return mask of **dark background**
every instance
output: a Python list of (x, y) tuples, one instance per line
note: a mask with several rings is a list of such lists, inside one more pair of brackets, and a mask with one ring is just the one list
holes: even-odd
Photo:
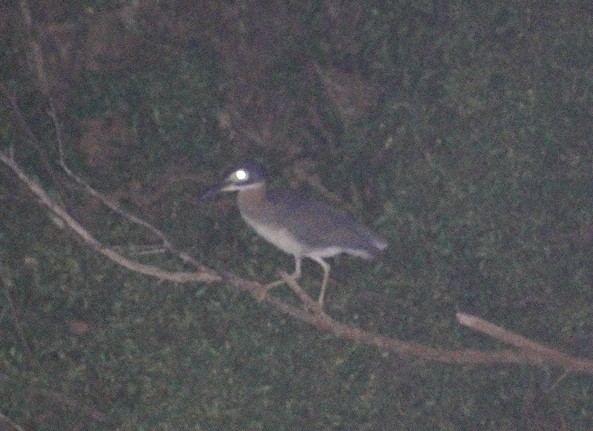
[[(158, 254), (138, 257), (138, 247), (155, 245), (150, 236), (109, 212), (76, 188), (57, 169), (56, 131), (47, 110), (51, 99), (63, 127), (66, 156), (70, 167), (97, 189), (165, 231), (177, 245), (205, 263), (263, 282), (277, 278), (277, 269), (292, 270), (292, 259), (267, 244), (245, 226), (229, 196), (199, 207), (192, 201), (230, 166), (248, 158), (265, 164), (274, 176), (273, 186), (300, 189), (342, 208), (388, 239), (390, 246), (378, 260), (370, 262), (345, 257), (333, 261), (326, 311), (341, 321), (385, 335), (447, 348), (498, 349), (498, 343), (459, 327), (454, 318), (456, 311), (469, 312), (576, 356), (593, 357), (592, 250), (593, 8), (586, 2), (342, 1), (22, 1), (0, 5), (0, 77), (3, 92), (0, 107), (0, 144), (3, 151), (13, 145), (17, 159), (64, 207), (102, 241), (146, 262), (175, 268), (176, 263)], [(344, 341), (286, 317), (223, 284), (210, 285), (161, 283), (118, 267), (83, 246), (45, 214), (4, 168), (0, 168), (0, 412), (25, 429), (54, 430), (407, 430), (587, 430), (593, 427), (592, 378), (572, 375), (554, 385), (563, 370), (513, 366), (459, 366), (404, 360), (376, 349)], [(318, 265), (307, 261), (302, 285), (315, 297), (322, 276)], [(48, 80), (41, 84), (30, 40), (38, 41)], [(26, 133), (10, 105), (12, 96), (38, 142)], [(34, 20), (32, 34), (23, 23), (23, 4)]]

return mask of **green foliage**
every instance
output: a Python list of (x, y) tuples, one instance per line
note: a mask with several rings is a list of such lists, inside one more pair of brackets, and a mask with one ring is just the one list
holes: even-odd
[[(450, 348), (498, 349), (502, 346), (456, 325), (455, 312), (466, 311), (573, 354), (591, 357), (593, 310), (591, 250), (593, 228), (591, 123), (593, 28), (588, 10), (524, 5), (520, 2), (477, 3), (457, 2), (290, 2), (276, 9), (254, 2), (163, 2), (147, 7), (131, 2), (66, 2), (56, 20), (74, 23), (80, 38), (81, 64), (74, 63), (60, 104), (69, 164), (88, 181), (161, 228), (180, 246), (208, 264), (265, 282), (292, 268), (292, 261), (248, 231), (226, 197), (204, 206), (193, 205), (196, 195), (235, 161), (249, 158), (267, 162), (279, 183), (298, 183), (291, 166), (301, 166), (391, 243), (384, 256), (372, 263), (346, 258), (333, 262), (327, 312), (342, 321), (389, 336)], [(47, 217), (4, 169), (0, 178), (0, 269), (14, 284), (0, 290), (0, 412), (27, 429), (215, 430), (374, 429), (478, 429), (489, 430), (593, 428), (592, 380), (571, 375), (552, 388), (559, 371), (515, 366), (457, 366), (407, 361), (365, 346), (352, 344), (285, 317), (222, 284), (212, 285), (159, 283), (117, 267), (83, 246)], [(29, 172), (50, 186), (55, 197), (104, 242), (125, 249), (154, 244), (154, 239), (66, 187), (37, 163), (41, 154), (12, 120), (0, 124), (0, 149), (13, 146)], [(1, 80), (10, 79), (26, 116), (55, 167), (55, 133), (32, 73), (23, 72), (22, 28), (1, 26), (12, 46), (1, 54)], [(314, 264), (304, 263), (303, 286), (315, 296), (322, 275)], [(137, 258), (165, 267), (180, 266), (160, 255)], [(95, 31), (102, 18), (108, 21), (113, 39)], [(10, 118), (12, 112), (5, 103), (0, 108), (1, 118)], [(101, 34), (106, 40), (88, 41), (88, 34)], [(273, 293), (288, 297), (286, 288)]]

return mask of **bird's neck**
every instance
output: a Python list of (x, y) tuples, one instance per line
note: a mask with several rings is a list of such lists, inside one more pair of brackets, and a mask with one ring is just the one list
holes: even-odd
[(265, 211), (267, 205), (266, 192), (266, 188), (264, 184), (260, 186), (246, 189), (239, 191), (237, 199), (238, 205), (241, 212), (247, 214), (251, 214), (256, 213), (260, 211)]

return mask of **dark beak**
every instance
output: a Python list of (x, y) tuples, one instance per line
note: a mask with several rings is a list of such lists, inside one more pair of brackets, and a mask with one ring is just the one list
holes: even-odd
[(209, 200), (218, 194), (222, 189), (225, 185), (225, 184), (226, 183), (223, 182), (216, 184), (205, 191), (202, 195), (198, 197), (196, 203), (203, 203)]

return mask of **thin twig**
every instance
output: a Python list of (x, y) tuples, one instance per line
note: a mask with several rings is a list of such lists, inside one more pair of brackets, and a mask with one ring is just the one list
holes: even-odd
[(23, 428), (8, 417), (2, 413), (0, 411), (0, 419), (1, 419), (9, 425), (18, 431), (25, 431), (24, 428)]
[(24, 26), (30, 49), (34, 70), (40, 85), (41, 92), (47, 97), (50, 97), (49, 87), (50, 89), (49, 82), (44, 63), (40, 44), (39, 43), (34, 36), (34, 26), (31, 12), (28, 4), (26, 0), (20, 0), (19, 3)]
[(184, 262), (192, 264), (202, 271), (208, 270), (204, 267), (191, 256), (187, 253), (177, 249), (174, 246), (162, 232), (151, 224), (129, 212), (124, 209), (117, 203), (95, 189), (87, 182), (77, 175), (71, 170), (66, 162), (63, 144), (63, 137), (62, 128), (52, 104), (49, 112), (56, 130), (56, 136), (59, 158), (59, 164), (66, 174), (86, 191), (90, 195), (97, 199), (115, 213), (123, 217), (132, 223), (139, 225), (151, 232), (154, 236), (160, 240), (163, 248), (181, 258)]
[(522, 350), (528, 350), (534, 352), (542, 358), (542, 363), (547, 361), (549, 358), (553, 358), (557, 361), (566, 363), (570, 363), (574, 358), (567, 354), (563, 353), (522, 336), (514, 333), (478, 317), (463, 313), (457, 313), (456, 317), (459, 323), (472, 329), (490, 336), (506, 344), (512, 345)]
[(39, 184), (26, 174), (13, 158), (4, 153), (0, 152), (0, 161), (4, 163), (30, 191), (36, 198), (40, 204), (49, 210), (52, 214), (63, 222), (67, 226), (86, 244), (99, 253), (116, 263), (132, 271), (155, 277), (164, 281), (185, 282), (189, 281), (212, 282), (220, 280), (219, 276), (207, 268), (201, 266), (198, 272), (178, 272), (162, 270), (154, 266), (143, 264), (132, 260), (118, 253), (111, 248), (103, 244), (92, 235), (80, 224), (62, 208), (51, 199)]
[[(15, 92), (11, 89), (7, 89), (5, 85), (0, 85), (0, 89), (8, 101), (9, 105), (19, 127), (23, 130), (27, 137), (25, 140), (26, 144), (30, 146), (39, 153), (41, 162), (45, 170), (52, 180), (57, 183), (57, 177), (54, 169), (49, 162), (50, 158), (46, 150), (40, 142), (27, 121), (24, 114), (20, 108)], [(14, 149), (11, 145), (10, 151), (12, 152), (11, 157), (15, 158), (13, 153)]]
[[(50, 93), (50, 86), (40, 45), (34, 35), (34, 24), (27, 0), (20, 0), (20, 8), (28, 41), (31, 51), (34, 70), (42, 92), (49, 101), (49, 114), (53, 122), (56, 134), (60, 166), (68, 176), (85, 189), (87, 193), (99, 200), (111, 210), (133, 223), (141, 226), (148, 230), (161, 241), (163, 247), (185, 262), (193, 265), (204, 273), (209, 269), (203, 266), (187, 253), (177, 249), (173, 245), (161, 231), (149, 223), (125, 210), (104, 195), (93, 188), (85, 181), (71, 171), (66, 162), (63, 144), (64, 140), (63, 130), (58, 119), (56, 106)], [(37, 139), (28, 126), (16, 103), (16, 98), (10, 100), (19, 122), (25, 129), (32, 142), (37, 142), (37, 148), (42, 151), (42, 147), (38, 143)], [(54, 174), (48, 163), (46, 154), (42, 152), (44, 161), (50, 174)]]
[(21, 341), (26, 352), (30, 354), (31, 349), (27, 340), (23, 329), (18, 317), (18, 313), (11, 295), (10, 290), (14, 287), (14, 283), (12, 279), (8, 273), (8, 271), (0, 262), (0, 278), (2, 282), (6, 299), (16, 332)]

